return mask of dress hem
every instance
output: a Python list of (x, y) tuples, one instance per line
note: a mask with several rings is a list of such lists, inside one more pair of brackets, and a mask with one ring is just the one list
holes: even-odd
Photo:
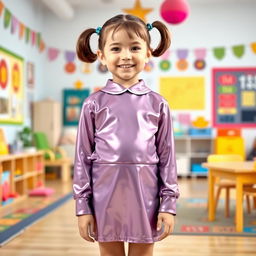
[(159, 237), (150, 238), (146, 239), (132, 238), (126, 237), (128, 238), (122, 237), (105, 238), (103, 238), (97, 237), (99, 238), (95, 238), (94, 237), (95, 241), (100, 242), (108, 242), (119, 241), (133, 243), (153, 243), (159, 241)]

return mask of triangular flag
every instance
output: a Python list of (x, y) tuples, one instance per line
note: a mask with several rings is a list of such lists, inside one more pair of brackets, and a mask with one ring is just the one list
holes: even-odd
[(27, 44), (29, 42), (30, 34), (30, 29), (27, 27), (25, 27), (25, 40)]
[(2, 1), (0, 1), (0, 15), (1, 17), (4, 7), (4, 5)]
[(24, 24), (20, 22), (19, 25), (19, 38), (22, 39), (23, 39), (25, 30), (25, 28)]
[(188, 56), (188, 49), (177, 49), (176, 52), (178, 58), (181, 59), (186, 59)]
[(225, 48), (224, 47), (220, 47), (218, 48), (213, 48), (213, 52), (215, 57), (220, 60), (224, 58), (225, 54)]
[(206, 48), (196, 48), (198, 49), (194, 49), (194, 52), (196, 59), (204, 60), (206, 56)]
[(65, 51), (65, 58), (67, 62), (73, 62), (75, 58), (76, 54), (74, 51)]
[(51, 62), (52, 61), (56, 59), (58, 57), (59, 53), (59, 49), (55, 48), (51, 48), (53, 47), (49, 48), (48, 49), (48, 53), (47, 51), (48, 58)]
[(254, 54), (255, 53), (256, 55), (256, 42), (252, 42), (254, 43), (251, 43), (251, 48)]
[(233, 52), (236, 57), (240, 58), (244, 55), (244, 51), (245, 49), (244, 45), (236, 45), (238, 46), (233, 46), (232, 48)]
[(40, 53), (44, 51), (45, 49), (45, 44), (43, 40), (41, 38), (40, 45), (39, 49)]
[(4, 28), (8, 28), (10, 24), (11, 19), (11, 15), (12, 16), (10, 11), (6, 8), (5, 7), (4, 18)]
[(19, 22), (18, 21), (16, 17), (14, 16), (12, 16), (12, 20), (11, 33), (14, 34), (15, 33)]
[(40, 47), (41, 35), (42, 34), (38, 32), (37, 34), (36, 43), (38, 47)]
[(36, 41), (36, 32), (35, 31), (31, 31), (31, 40), (32, 46), (34, 46)]

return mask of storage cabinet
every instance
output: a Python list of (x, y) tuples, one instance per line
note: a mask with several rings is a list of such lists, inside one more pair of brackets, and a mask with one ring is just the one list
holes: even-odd
[(48, 141), (50, 147), (53, 148), (57, 146), (61, 135), (62, 123), (61, 105), (59, 102), (49, 99), (40, 101), (33, 103), (33, 131), (38, 132), (43, 132), (46, 134)]
[[(39, 186), (44, 186), (45, 182), (44, 165), (43, 152), (39, 151), (34, 153), (26, 153), (0, 156), (0, 207), (5, 205), (9, 205), (16, 201), (26, 197), (29, 191)], [(10, 197), (8, 196), (16, 194), (18, 197), (8, 199), (3, 201), (3, 198)]]
[(203, 168), (201, 168), (201, 163), (207, 161), (207, 156), (213, 152), (213, 140), (211, 137), (201, 136), (203, 137), (195, 136), (175, 136), (175, 148), (176, 152), (177, 168), (178, 176), (206, 176), (207, 174)]

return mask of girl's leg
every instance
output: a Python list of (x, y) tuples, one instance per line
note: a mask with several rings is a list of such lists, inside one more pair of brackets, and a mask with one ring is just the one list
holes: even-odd
[(124, 242), (98, 242), (99, 244), (100, 252), (100, 256), (125, 256), (125, 251)]
[(154, 243), (129, 243), (129, 247), (128, 256), (153, 256), (153, 251)]

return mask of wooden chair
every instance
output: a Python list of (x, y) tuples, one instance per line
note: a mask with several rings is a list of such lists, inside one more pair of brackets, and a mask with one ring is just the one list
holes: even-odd
[[(217, 209), (217, 207), (219, 199), (221, 192), (222, 188), (226, 190), (225, 204), (225, 216), (228, 217), (230, 216), (229, 204), (230, 198), (230, 189), (235, 188), (236, 186), (235, 182), (228, 180), (223, 179), (220, 179), (216, 180), (216, 182), (217, 188), (218, 186), (217, 193), (215, 199), (215, 209)], [(241, 155), (221, 154), (212, 154), (208, 156), (207, 161), (208, 162), (239, 162), (243, 161), (243, 157)], [(249, 195), (246, 195), (247, 207), (248, 212), (249, 212), (249, 208), (250, 206), (248, 202), (249, 202)], [(250, 188), (253, 186), (248, 184), (248, 188)], [(247, 187), (247, 186), (245, 187), (246, 189)]]
[(246, 196), (247, 208), (249, 215), (251, 212), (250, 197), (251, 195), (253, 198), (253, 207), (255, 210), (256, 206), (256, 187), (245, 187), (243, 190), (243, 194)]

